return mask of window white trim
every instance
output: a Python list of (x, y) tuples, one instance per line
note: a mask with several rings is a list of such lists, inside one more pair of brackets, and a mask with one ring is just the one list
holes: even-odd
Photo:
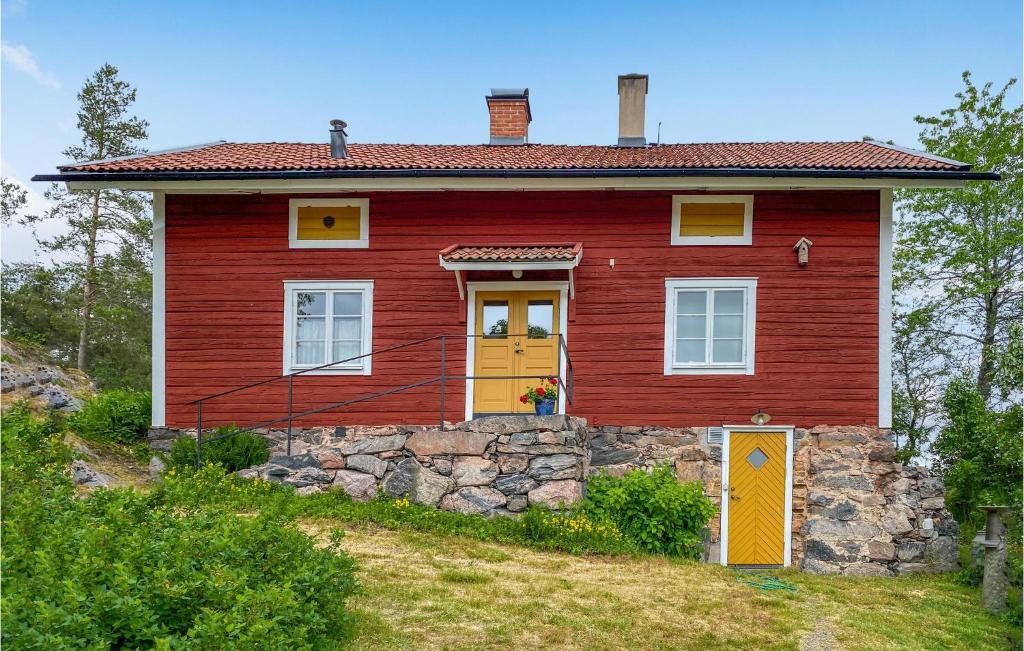
[[(369, 231), (368, 227), (369, 215), (369, 199), (347, 199), (322, 198), (318, 199), (289, 199), (289, 248), (369, 248)], [(358, 207), (360, 211), (360, 235), (358, 240), (299, 240), (297, 232), (298, 212), (299, 207)]]
[[(672, 200), (671, 245), (750, 245), (752, 241), (753, 195), (673, 195)], [(691, 204), (700, 203), (742, 203), (744, 207), (744, 217), (743, 236), (680, 236), (681, 205), (687, 203)]]
[[(756, 296), (757, 278), (696, 278), (676, 279), (670, 278), (665, 280), (666, 286), (664, 345), (664, 375), (675, 375), (754, 374), (756, 307)], [(719, 289), (744, 290), (743, 360), (734, 364), (684, 364), (675, 363), (676, 300), (680, 290), (716, 290)], [(712, 327), (713, 315), (709, 314), (707, 320), (707, 329)]]
[[(475, 333), (476, 317), (476, 292), (481, 291), (536, 291), (555, 290), (559, 292), (559, 332), (567, 346), (568, 306), (569, 281), (517, 281), (511, 282), (493, 281), (467, 282), (467, 320), (466, 387), (465, 420), (473, 420), (474, 382), (471, 377), (475, 375), (475, 347), (472, 335)], [(556, 414), (565, 414), (565, 392), (560, 390)], [(565, 355), (559, 353), (560, 363), (559, 374), (566, 379), (567, 363)]]
[[(362, 295), (362, 345), (361, 354), (369, 354), (372, 350), (372, 325), (373, 281), (284, 281), (284, 335), (283, 368), (284, 375), (317, 365), (298, 365), (293, 362), (295, 334), (295, 296), (298, 292), (311, 291), (359, 291)], [(356, 364), (310, 371), (308, 375), (371, 375), (372, 357), (364, 357)], [(331, 331), (327, 316), (325, 320), (325, 332)]]
[(777, 432), (786, 436), (786, 459), (784, 517), (784, 552), (783, 567), (791, 566), (792, 548), (792, 493), (794, 469), (794, 454), (795, 444), (794, 435), (795, 427), (790, 425), (776, 426), (759, 426), (725, 425), (723, 429), (721, 506), (720, 533), (720, 565), (728, 565), (728, 547), (730, 466), (729, 468), (731, 432)]

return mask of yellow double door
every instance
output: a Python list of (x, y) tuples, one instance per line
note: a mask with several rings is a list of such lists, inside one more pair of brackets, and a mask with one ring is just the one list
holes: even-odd
[[(476, 292), (475, 315), (473, 409), (474, 414), (500, 414), (533, 412), (533, 405), (521, 403), (520, 398), (530, 386), (541, 386), (541, 377), (557, 376), (559, 359), (559, 295), (557, 291), (515, 291), (511, 292)], [(486, 377), (521, 376), (529, 379), (486, 379)]]
[(728, 511), (728, 565), (784, 565), (786, 509), (785, 504), (786, 480), (787, 437), (784, 432), (731, 432), (729, 444)]

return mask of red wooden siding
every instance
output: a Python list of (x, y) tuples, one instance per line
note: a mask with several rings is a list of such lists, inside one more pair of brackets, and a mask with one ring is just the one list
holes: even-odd
[[(283, 280), (374, 280), (373, 343), (374, 349), (435, 334), (465, 332), (454, 275), (439, 268), (437, 251), (453, 243), (584, 242), (584, 256), (576, 275), (575, 318), (568, 325), (568, 344), (576, 372), (576, 399), (569, 411), (599, 424), (655, 424), (697, 426), (745, 422), (760, 407), (784, 424), (873, 424), (877, 423), (879, 194), (866, 191), (755, 192), (752, 246), (669, 246), (671, 192), (409, 192), (361, 194), (370, 198), (369, 249), (288, 249), (288, 196), (168, 195), (166, 203), (166, 401), (168, 426), (189, 426), (195, 423), (194, 398), (281, 374), (283, 350)], [(755, 375), (663, 376), (665, 277), (758, 277)], [(296, 409), (306, 409), (438, 375), (437, 343), (373, 359), (373, 376), (302, 377), (296, 380)], [(438, 419), (436, 385), (310, 418), (305, 424), (432, 423)], [(254, 423), (284, 414), (286, 385), (280, 382), (205, 404), (206, 422)], [(461, 420), (464, 413), (464, 384), (448, 382), (446, 419)], [(814, 242), (807, 268), (798, 267), (792, 246), (803, 235)], [(464, 344), (450, 344), (448, 372), (465, 372)], [(512, 281), (510, 273), (488, 274), (487, 278)]]

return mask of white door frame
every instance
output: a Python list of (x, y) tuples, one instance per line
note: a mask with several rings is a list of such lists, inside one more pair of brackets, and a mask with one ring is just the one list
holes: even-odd
[[(567, 343), (567, 325), (568, 321), (567, 302), (569, 285), (568, 281), (514, 281), (510, 282), (467, 282), (467, 335), (475, 334), (476, 306), (476, 292), (481, 291), (559, 291), (559, 333)], [(469, 336), (467, 340), (466, 362), (467, 366), (466, 375), (470, 378), (474, 375), (475, 357), (475, 337)], [(470, 421), (473, 417), (474, 381), (467, 378), (465, 408), (465, 419)], [(559, 353), (560, 363), (559, 375), (566, 381), (566, 356)], [(557, 413), (565, 413), (565, 392), (560, 390)]]
[(784, 567), (790, 566), (792, 550), (792, 497), (793, 475), (794, 435), (795, 427), (790, 425), (773, 426), (737, 425), (724, 425), (723, 429), (721, 506), (720, 537), (720, 565), (728, 565), (728, 550), (729, 494), (729, 473), (730, 441), (732, 432), (775, 432), (786, 435), (785, 507), (784, 516)]

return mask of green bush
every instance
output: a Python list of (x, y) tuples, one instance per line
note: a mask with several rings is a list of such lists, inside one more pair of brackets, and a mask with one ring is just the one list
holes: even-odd
[(145, 439), (151, 423), (151, 394), (147, 392), (140, 392), (118, 389), (101, 392), (84, 404), (82, 409), (68, 417), (67, 423), (70, 430), (83, 438), (98, 441), (110, 441), (125, 444), (131, 444)]
[(79, 500), (65, 468), (71, 452), (60, 442), (59, 424), (33, 415), (19, 405), (4, 414), (2, 477), (4, 504), (2, 516), (3, 551), (0, 643), (15, 648), (267, 648), (294, 649), (334, 648), (349, 637), (353, 623), (344, 602), (354, 592), (353, 561), (340, 550), (336, 535), (323, 547), (274, 512), (245, 517), (217, 508), (187, 506), (166, 499), (174, 494), (155, 491), (146, 496), (126, 489), (97, 491)]
[(603, 473), (590, 479), (584, 510), (596, 521), (613, 521), (622, 533), (633, 539), (640, 549), (654, 553), (698, 559), (702, 550), (701, 533), (717, 510), (714, 505), (704, 494), (700, 482), (682, 484), (678, 482), (670, 466), (661, 466), (648, 473), (642, 470), (633, 470), (619, 479)]
[[(203, 436), (216, 440), (203, 443), (201, 463), (217, 465), (230, 472), (265, 463), (269, 457), (269, 451), (265, 439), (249, 432), (236, 433), (237, 427), (219, 427), (211, 434)], [(172, 442), (170, 453), (171, 465), (180, 468), (196, 465), (196, 440), (185, 435)]]

